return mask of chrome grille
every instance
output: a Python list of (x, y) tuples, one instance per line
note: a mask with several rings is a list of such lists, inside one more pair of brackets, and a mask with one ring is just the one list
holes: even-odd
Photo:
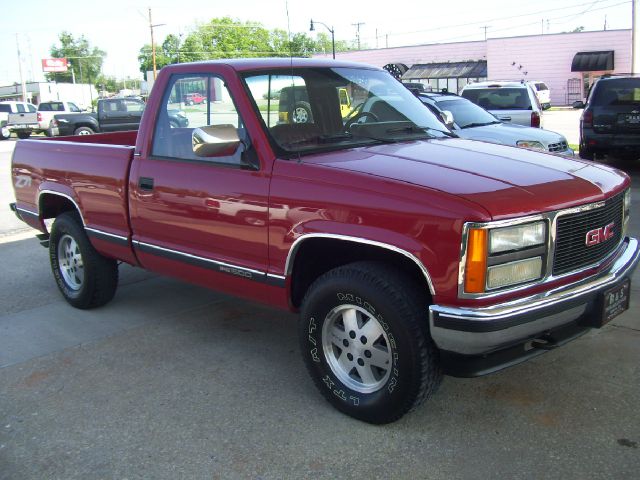
[(549, 144), (548, 146), (549, 152), (554, 152), (563, 151), (567, 150), (568, 146), (567, 142), (565, 141), (561, 141), (561, 142)]
[[(558, 217), (556, 228), (556, 246), (553, 265), (553, 275), (559, 275), (593, 265), (606, 257), (617, 247), (621, 239), (623, 224), (623, 195), (621, 194), (606, 201), (604, 206), (588, 211), (565, 215)], [(586, 246), (586, 236), (589, 231), (603, 227), (614, 222), (614, 235), (609, 239), (593, 246)]]

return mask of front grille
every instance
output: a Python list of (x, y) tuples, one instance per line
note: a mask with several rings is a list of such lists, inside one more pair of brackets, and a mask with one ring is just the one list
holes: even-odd
[[(603, 259), (617, 247), (621, 239), (623, 224), (623, 195), (621, 194), (606, 201), (603, 207), (583, 212), (561, 216), (557, 219), (556, 234), (556, 246), (553, 267), (553, 275), (559, 275), (592, 265)], [(604, 227), (613, 222), (614, 226), (614, 234), (610, 239), (591, 246), (586, 246), (586, 234), (592, 230)]]
[(549, 152), (554, 152), (563, 151), (567, 150), (568, 146), (567, 142), (565, 141), (561, 141), (561, 142), (550, 144), (548, 145)]

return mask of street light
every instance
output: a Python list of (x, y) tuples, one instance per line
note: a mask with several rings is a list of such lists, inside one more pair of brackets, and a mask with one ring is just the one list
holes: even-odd
[(311, 19), (310, 22), (310, 31), (315, 31), (315, 28), (314, 23), (315, 23), (319, 24), (323, 26), (331, 33), (332, 41), (332, 47), (333, 59), (335, 59), (335, 44), (334, 29), (321, 22), (315, 22)]

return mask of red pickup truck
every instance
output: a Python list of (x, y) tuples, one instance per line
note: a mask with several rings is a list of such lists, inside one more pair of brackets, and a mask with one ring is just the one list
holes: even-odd
[[(169, 66), (161, 70), (138, 131), (19, 141), (11, 163), (16, 199), (12, 207), (21, 219), (42, 232), (39, 237), (48, 247), (53, 274), (64, 299), (77, 308), (105, 305), (115, 295), (120, 261), (284, 309), (300, 311), (299, 336), (306, 365), (321, 393), (339, 410), (373, 424), (395, 421), (434, 392), (444, 375), (479, 376), (536, 356), (612, 319), (628, 307), (630, 275), (639, 260), (638, 240), (626, 236), (630, 206), (630, 179), (624, 174), (607, 166), (532, 151), (457, 138), (401, 84), (381, 69), (351, 63), (317, 60), (264, 59), (219, 61)], [(313, 118), (307, 123), (291, 122), (279, 114), (278, 92), (289, 86), (304, 87)], [(176, 128), (168, 122), (169, 110), (181, 107), (185, 90), (206, 92), (206, 102), (188, 108), (189, 128)], [(354, 100), (352, 113), (343, 118), (338, 92), (346, 89)]]

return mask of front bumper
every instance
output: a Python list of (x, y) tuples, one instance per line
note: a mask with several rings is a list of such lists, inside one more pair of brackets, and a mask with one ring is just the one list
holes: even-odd
[(584, 280), (539, 294), (505, 303), (480, 308), (434, 305), (430, 307), (430, 326), (432, 338), (441, 351), (445, 370), (452, 375), (463, 376), (476, 376), (498, 370), (544, 352), (544, 347), (536, 348), (545, 344), (562, 344), (587, 331), (600, 313), (600, 300), (604, 292), (630, 277), (640, 258), (640, 247), (637, 239), (626, 238), (619, 253), (608, 269)]

